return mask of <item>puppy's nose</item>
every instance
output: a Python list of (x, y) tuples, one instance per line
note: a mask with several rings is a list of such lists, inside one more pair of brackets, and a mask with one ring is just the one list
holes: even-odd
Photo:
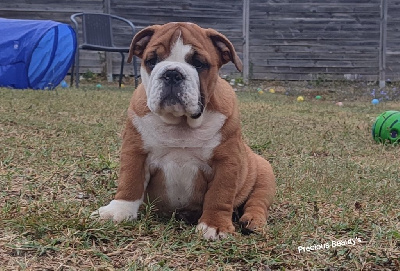
[(175, 70), (168, 70), (163, 74), (162, 78), (165, 83), (169, 85), (176, 85), (180, 84), (183, 80), (183, 76), (179, 71)]

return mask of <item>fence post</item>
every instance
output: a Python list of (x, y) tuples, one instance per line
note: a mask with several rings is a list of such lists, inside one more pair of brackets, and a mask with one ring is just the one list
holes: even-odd
[(243, 3), (243, 25), (242, 23), (243, 29), (243, 78), (245, 83), (247, 83), (249, 79), (249, 63), (250, 65), (249, 56), (249, 26), (250, 6), (250, 0), (244, 0)]
[[(112, 53), (110, 52), (105, 52), (106, 64), (106, 70), (107, 80), (108, 82), (112, 82), (113, 80), (113, 72), (112, 57)], [(109, 14), (110, 12), (110, 1), (112, 0), (103, 0), (103, 12)]]
[(387, 32), (387, 15), (388, 5), (387, 0), (381, 0), (380, 11), (380, 37), (379, 58), (379, 85), (380, 89), (385, 87), (386, 75), (386, 64)]

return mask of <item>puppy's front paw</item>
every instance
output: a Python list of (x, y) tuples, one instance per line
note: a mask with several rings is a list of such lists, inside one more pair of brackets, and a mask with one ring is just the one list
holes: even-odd
[(245, 228), (252, 231), (256, 230), (263, 227), (266, 223), (266, 219), (265, 215), (261, 214), (254, 213), (252, 212), (246, 211), (243, 215), (239, 220), (239, 223)]
[(219, 230), (215, 228), (207, 225), (206, 223), (199, 223), (196, 228), (196, 232), (200, 232), (202, 235), (206, 240), (216, 240), (225, 238), (227, 235), (227, 233), (219, 231), (216, 230)]
[(232, 223), (222, 227), (216, 227), (209, 225), (208, 224), (204, 222), (200, 222), (197, 226), (196, 228), (196, 232), (200, 232), (202, 235), (206, 240), (217, 240), (225, 238), (229, 235), (227, 234), (230, 233), (234, 232), (234, 228), (232, 224)]
[(139, 207), (141, 203), (139, 200), (131, 202), (132, 201), (117, 200), (113, 200), (106, 206), (100, 207), (99, 209), (91, 214), (92, 219), (98, 216), (100, 219), (105, 220), (110, 219), (116, 222), (120, 222), (124, 220), (128, 220), (128, 221), (136, 219)]

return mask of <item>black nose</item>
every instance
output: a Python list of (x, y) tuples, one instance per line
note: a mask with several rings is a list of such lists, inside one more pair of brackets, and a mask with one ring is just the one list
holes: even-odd
[(183, 75), (179, 72), (176, 70), (168, 70), (163, 74), (162, 78), (166, 84), (171, 85), (176, 85), (180, 84), (183, 80)]

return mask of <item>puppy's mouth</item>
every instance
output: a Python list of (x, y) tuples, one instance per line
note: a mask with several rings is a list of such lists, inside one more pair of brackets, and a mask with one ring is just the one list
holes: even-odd
[(203, 113), (204, 109), (204, 100), (203, 95), (200, 95), (199, 99), (196, 106), (194, 106), (195, 103), (189, 101), (186, 93), (178, 86), (165, 86), (162, 91), (160, 97), (159, 110), (158, 114), (171, 114), (176, 117), (180, 117), (185, 116), (189, 117), (193, 119), (199, 119)]
[(185, 105), (178, 99), (166, 99), (161, 102), (160, 107), (160, 113), (169, 113), (177, 117), (185, 116), (189, 117), (193, 119), (197, 119), (200, 118), (203, 113), (204, 109), (204, 108), (203, 104), (199, 101), (198, 106), (198, 111), (194, 113), (189, 112), (185, 109)]
[(194, 114), (190, 116), (192, 119), (196, 119), (200, 118), (200, 117), (202, 114), (202, 112), (197, 113), (199, 114)]
[(177, 117), (183, 116), (186, 112), (185, 107), (183, 103), (178, 97), (173, 97), (169, 96), (161, 99), (160, 106), (159, 105), (160, 110), (160, 114), (170, 113), (171, 114)]
[(186, 123), (193, 128), (200, 126), (202, 122), (202, 116), (204, 112), (204, 108), (203, 104), (202, 99), (199, 100), (196, 108), (194, 110), (193, 106), (187, 109), (186, 103), (177, 97), (173, 97), (169, 96), (164, 98), (160, 103), (159, 109), (160, 108), (159, 112), (156, 112), (161, 118), (166, 123), (175, 125), (177, 124)]

